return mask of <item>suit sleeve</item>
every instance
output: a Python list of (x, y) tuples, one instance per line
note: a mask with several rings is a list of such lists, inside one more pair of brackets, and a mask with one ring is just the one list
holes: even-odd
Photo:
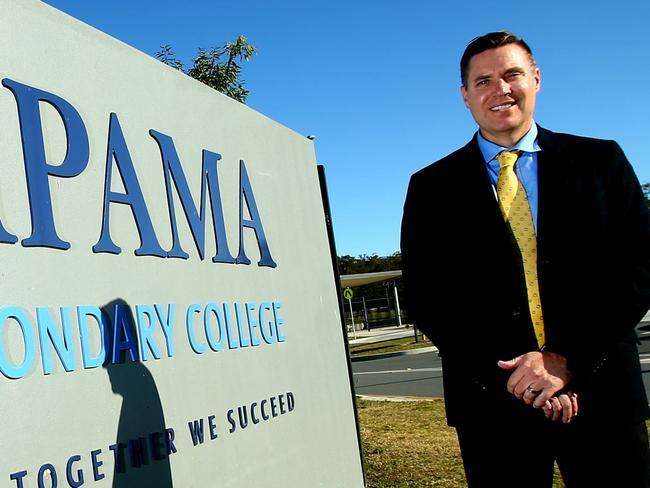
[(606, 258), (609, 264), (607, 296), (603, 303), (591, 303), (591, 310), (585, 312), (585, 317), (589, 317), (589, 324), (585, 324), (585, 332), (578, 343), (572, 344), (568, 351), (564, 351), (578, 386), (589, 385), (598, 380), (598, 374), (615, 355), (636, 340), (635, 327), (650, 307), (650, 214), (638, 179), (619, 145), (613, 142), (611, 146), (611, 164), (606, 175), (606, 184), (608, 208), (604, 217), (609, 223), (611, 256)]
[(432, 196), (431, 189), (422, 183), (421, 175), (416, 174), (411, 178), (405, 202), (401, 230), (401, 248), (403, 280), (405, 292), (405, 307), (410, 319), (438, 348), (442, 352), (445, 345), (445, 337), (440, 327), (434, 328), (435, 318), (431, 316), (433, 312), (440, 312), (440, 306), (431, 307), (432, 297), (437, 296), (438, 279), (431, 272), (431, 261), (439, 252), (436, 248), (436, 239), (430, 239), (431, 230), (434, 226), (435, 209), (431, 208), (434, 204), (432, 200), (425, 196)]
[[(614, 143), (615, 159), (618, 163), (612, 180), (612, 184), (621, 188), (619, 195), (618, 207), (613, 210), (620, 215), (620, 242), (621, 263), (625, 270), (622, 276), (626, 285), (621, 287), (618, 299), (620, 303), (618, 314), (620, 314), (628, 327), (632, 328), (638, 324), (650, 307), (650, 213), (639, 182), (629, 162), (618, 144)], [(617, 192), (614, 186), (612, 193)]]

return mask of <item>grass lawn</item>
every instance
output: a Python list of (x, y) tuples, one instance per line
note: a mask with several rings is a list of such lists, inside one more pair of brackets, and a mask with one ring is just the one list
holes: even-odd
[[(416, 488), (435, 487), (456, 488), (467, 487), (455, 431), (446, 425), (443, 399), (430, 401), (395, 402), (358, 400), (358, 408), (368, 484), (368, 488)], [(556, 469), (554, 488), (564, 488)]]
[(353, 345), (350, 346), (350, 353), (352, 357), (391, 352), (398, 352), (416, 348), (431, 347), (432, 343), (426, 338), (419, 337), (418, 342), (415, 342), (414, 337), (406, 337), (404, 338), (396, 339), (374, 343), (367, 344)]
[[(436, 487), (457, 488), (466, 487), (466, 483), (455, 430), (447, 426), (443, 399), (398, 402), (363, 400), (357, 401), (368, 488), (415, 488)], [(433, 345), (426, 339), (416, 343), (412, 337), (378, 343), (350, 346), (351, 356), (357, 356), (406, 350)], [(557, 467), (553, 488), (564, 488)], [(647, 425), (650, 431), (650, 420)]]
[(439, 487), (461, 488), (466, 486), (462, 463), (454, 430), (446, 426), (443, 400), (404, 402), (394, 402), (358, 400), (358, 408), (368, 483), (368, 488), (406, 488)]

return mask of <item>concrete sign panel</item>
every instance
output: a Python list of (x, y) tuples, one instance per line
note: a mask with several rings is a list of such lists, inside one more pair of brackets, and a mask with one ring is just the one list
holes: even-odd
[(122, 43), (38, 1), (0, 0), (0, 165), (0, 389), (3, 409), (0, 418), (0, 487), (215, 487), (362, 487), (363, 479), (347, 362), (312, 142), (305, 138)]

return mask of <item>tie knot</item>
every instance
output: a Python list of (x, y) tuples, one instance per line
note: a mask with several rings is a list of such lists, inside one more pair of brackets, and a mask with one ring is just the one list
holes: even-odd
[(496, 156), (496, 158), (499, 162), (501, 168), (514, 166), (517, 160), (521, 153), (521, 151), (504, 151)]

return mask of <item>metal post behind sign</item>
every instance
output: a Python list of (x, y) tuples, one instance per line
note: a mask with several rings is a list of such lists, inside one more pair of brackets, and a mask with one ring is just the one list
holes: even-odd
[(348, 299), (349, 303), (350, 313), (351, 317), (352, 327), (354, 339), (356, 339), (356, 332), (353, 313), (352, 304), (351, 299), (352, 301), (353, 293), (352, 288), (348, 287), (343, 291), (343, 297), (347, 299)]
[(349, 300), (348, 298), (350, 311), (351, 317), (352, 326), (353, 336), (355, 340), (356, 338), (356, 331), (353, 313), (351, 297)]
[(363, 296), (362, 299), (364, 314), (365, 325), (367, 330), (369, 331), (370, 329), (369, 321), (368, 316), (366, 305), (365, 296)]
[[(330, 256), (337, 289), (340, 289), (340, 275), (337, 263), (337, 255), (328, 192), (324, 165), (318, 164), (317, 168), (322, 200), (329, 243), (330, 245)], [(355, 393), (353, 388), (354, 382), (350, 357), (349, 346), (344, 314), (343, 297), (337, 292), (339, 309), (341, 320), (342, 332), (344, 335), (344, 344), (346, 351), (349, 383), (355, 421), (358, 448), (361, 467), (364, 482), (364, 486), (367, 486), (367, 479), (359, 424), (359, 420)]]
[(395, 300), (396, 313), (398, 321), (398, 326), (401, 327), (402, 325), (401, 315), (398, 294), (397, 290), (396, 281), (393, 281), (394, 292)]

